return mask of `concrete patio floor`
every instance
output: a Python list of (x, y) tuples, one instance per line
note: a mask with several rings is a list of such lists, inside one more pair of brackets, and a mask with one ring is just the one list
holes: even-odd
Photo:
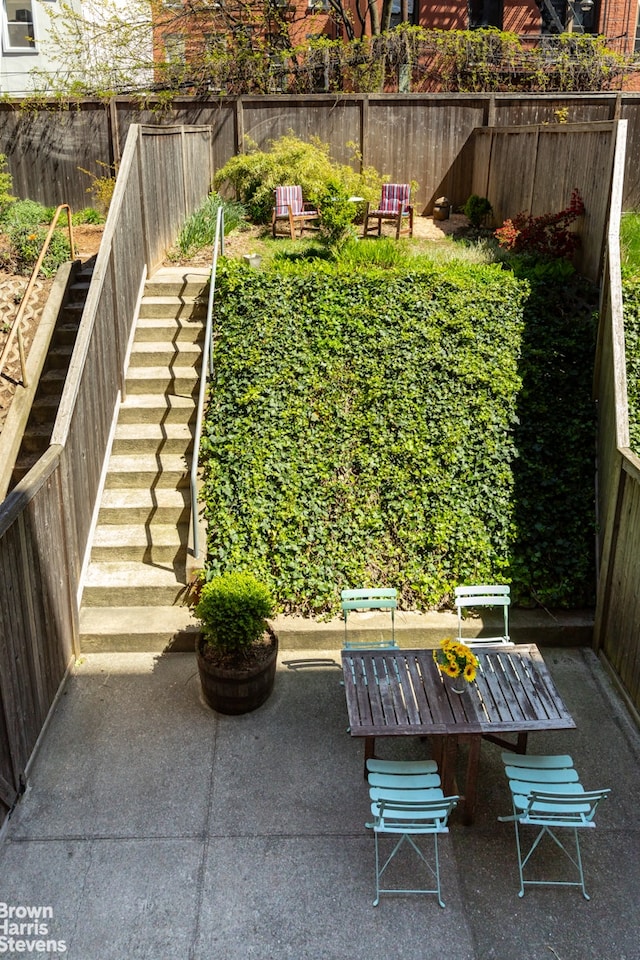
[[(364, 826), (370, 812), (362, 768), (363, 744), (348, 735), (339, 651), (282, 650), (274, 695), (260, 710), (242, 717), (218, 716), (202, 704), (193, 654), (92, 654), (80, 660), (60, 699), (31, 771), (28, 789), (8, 823), (0, 847), (0, 939), (9, 907), (43, 907), (48, 952), (29, 951), (34, 956), (64, 955), (75, 960), (439, 960), (639, 960), (640, 831), (635, 813), (640, 789), (640, 735), (594, 654), (588, 648), (544, 648), (543, 656), (578, 727), (575, 731), (531, 735), (529, 752), (571, 752), (586, 787), (611, 786), (612, 797), (599, 808), (597, 830), (584, 832), (583, 849), (590, 903), (574, 888), (530, 888), (519, 900), (513, 827), (495, 819), (510, 810), (499, 748), (483, 742), (477, 822), (466, 828), (454, 815), (450, 834), (440, 842), (444, 910), (433, 896), (388, 896), (374, 909), (374, 839)], [(425, 741), (397, 740), (377, 743), (381, 756), (419, 756), (429, 749)], [(546, 848), (549, 865), (559, 859), (554, 848)], [(317, 664), (316, 656), (335, 663)]]

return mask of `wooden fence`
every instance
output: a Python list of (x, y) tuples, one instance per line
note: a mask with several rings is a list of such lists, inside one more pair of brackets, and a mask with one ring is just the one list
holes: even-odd
[(0, 797), (0, 825), (19, 793), (27, 765), (78, 644), (78, 597), (83, 563), (90, 541), (93, 519), (117, 403), (122, 388), (126, 353), (144, 279), (163, 258), (166, 248), (174, 242), (179, 226), (205, 199), (211, 178), (211, 128), (151, 129), (131, 126), (123, 155), (119, 176), (78, 335), (49, 450), (0, 506)]
[(602, 287), (602, 302), (594, 390), (598, 405), (598, 493), (600, 561), (596, 615), (594, 627), (594, 646), (609, 665), (631, 707), (640, 712), (640, 484), (640, 459), (629, 447), (629, 437), (622, 291), (621, 286), (619, 233), (622, 191), (624, 137), (620, 136), (617, 150), (618, 155), (614, 175), (605, 272)]
[[(87, 100), (64, 112), (57, 110), (21, 113), (15, 104), (0, 103), (0, 152), (7, 155), (16, 194), (52, 205), (68, 201), (76, 209), (95, 204), (89, 192), (92, 180), (81, 168), (96, 176), (108, 175), (108, 166), (118, 161), (130, 124), (151, 124), (171, 127), (177, 124), (195, 124), (211, 128), (213, 167), (215, 171), (251, 141), (266, 149), (269, 141), (291, 131), (306, 140), (315, 135), (330, 145), (334, 159), (357, 166), (350, 143), (356, 146), (364, 164), (370, 164), (396, 181), (416, 180), (420, 184), (416, 199), (419, 212), (430, 212), (434, 199), (444, 194), (457, 205), (463, 204), (471, 191), (467, 166), (459, 162), (477, 128), (524, 126), (562, 128), (561, 118), (575, 125), (624, 119), (628, 120), (628, 145), (623, 195), (623, 209), (640, 206), (640, 104), (639, 94), (606, 93), (561, 95), (493, 94), (427, 94), (291, 95), (218, 98), (177, 98), (168, 105), (149, 101), (143, 109), (131, 98), (119, 97), (106, 104)], [(547, 188), (559, 179), (570, 178), (571, 166), (560, 156)], [(519, 168), (502, 171), (502, 188), (506, 197), (510, 186), (518, 186)]]

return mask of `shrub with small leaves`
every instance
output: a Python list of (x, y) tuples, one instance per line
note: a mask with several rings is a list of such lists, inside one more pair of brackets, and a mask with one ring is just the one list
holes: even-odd
[(324, 191), (320, 193), (317, 200), (318, 208), (321, 216), (320, 231), (320, 238), (328, 246), (333, 249), (338, 248), (355, 236), (353, 221), (357, 211), (357, 205), (349, 199), (349, 194), (342, 183), (332, 177), (327, 181)]
[(467, 200), (463, 208), (463, 212), (473, 227), (477, 229), (484, 226), (493, 209), (489, 200), (485, 197), (481, 197), (473, 193)]
[(195, 613), (202, 623), (204, 638), (207, 644), (227, 653), (245, 650), (262, 637), (266, 627), (265, 620), (273, 614), (274, 605), (270, 589), (249, 572), (226, 572), (205, 582), (201, 589)]
[(578, 190), (574, 188), (568, 207), (557, 213), (550, 213), (535, 217), (523, 212), (511, 219), (505, 220), (503, 225), (494, 232), (501, 247), (514, 253), (522, 253), (548, 259), (562, 258), (571, 259), (580, 242), (579, 235), (569, 230), (569, 226), (585, 212), (584, 204)]
[(374, 200), (380, 197), (382, 179), (372, 167), (366, 167), (359, 173), (349, 166), (334, 162), (329, 155), (329, 146), (316, 138), (306, 142), (292, 135), (287, 135), (271, 142), (271, 149), (267, 151), (257, 150), (254, 145), (250, 152), (232, 157), (217, 173), (214, 179), (214, 187), (219, 190), (225, 183), (233, 187), (239, 200), (245, 205), (250, 219), (257, 223), (268, 223), (271, 219), (275, 187), (285, 185), (301, 185), (304, 199), (317, 206), (321, 197), (325, 195), (328, 182), (339, 183), (347, 196), (352, 195), (362, 196), (365, 200)]

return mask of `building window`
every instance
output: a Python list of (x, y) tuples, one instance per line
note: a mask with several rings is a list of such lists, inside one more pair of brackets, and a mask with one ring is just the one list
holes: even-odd
[[(392, 0), (392, 7), (390, 23), (391, 28), (398, 26), (402, 21), (402, 7), (401, 0)], [(414, 4), (413, 0), (407, 0), (407, 17), (406, 22), (410, 23), (414, 23)]]
[(5, 51), (35, 51), (36, 47), (32, 5), (31, 0), (4, 0), (4, 28), (3, 33), (4, 47)]
[(480, 28), (495, 27), (501, 30), (503, 29), (503, 0), (469, 0), (469, 29)]

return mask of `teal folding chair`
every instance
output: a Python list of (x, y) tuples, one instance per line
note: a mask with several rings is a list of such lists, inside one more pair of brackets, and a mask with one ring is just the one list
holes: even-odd
[[(459, 797), (444, 797), (436, 764), (432, 761), (389, 761), (370, 759), (367, 763), (373, 821), (365, 825), (374, 832), (375, 842), (376, 895), (373, 906), (378, 906), (381, 894), (436, 894), (441, 907), (445, 906), (441, 893), (438, 835), (448, 832), (448, 818)], [(405, 844), (411, 847), (428, 873), (435, 881), (435, 886), (403, 888), (382, 886), (384, 876), (391, 863)], [(399, 838), (382, 864), (379, 839), (384, 835), (391, 835)], [(432, 861), (428, 858), (416, 839), (426, 835), (433, 836), (434, 850)]]
[[(506, 644), (510, 643), (509, 624), (510, 591), (509, 585), (477, 585), (473, 586), (457, 586), (454, 591), (458, 622), (458, 640), (468, 645), (502, 643)], [(465, 610), (481, 607), (498, 608), (502, 609), (503, 623), (503, 632), (495, 636), (481, 636), (471, 639), (463, 639), (462, 631)]]
[[(590, 899), (586, 891), (578, 830), (595, 827), (595, 814), (598, 804), (610, 794), (610, 789), (585, 791), (580, 782), (571, 757), (567, 755), (555, 756), (530, 756), (503, 752), (502, 757), (511, 792), (513, 812), (511, 816), (497, 818), (503, 822), (514, 822), (520, 882), (519, 896), (523, 898), (525, 885), (579, 886), (586, 901)], [(575, 880), (547, 879), (524, 879), (524, 869), (545, 836), (549, 836), (573, 865), (579, 877)], [(522, 826), (532, 826), (539, 829), (527, 853), (523, 856), (520, 832)], [(573, 834), (575, 852), (567, 848), (556, 834), (560, 830), (570, 830)]]
[[(360, 589), (349, 589), (341, 591), (341, 605), (344, 621), (344, 641), (343, 646), (344, 650), (365, 649), (385, 649), (397, 647), (395, 636), (395, 611), (397, 607), (397, 590), (390, 588), (364, 588)], [(349, 638), (348, 629), (348, 617), (350, 612), (368, 610), (385, 610), (390, 612), (391, 634), (390, 638), (355, 640)]]

